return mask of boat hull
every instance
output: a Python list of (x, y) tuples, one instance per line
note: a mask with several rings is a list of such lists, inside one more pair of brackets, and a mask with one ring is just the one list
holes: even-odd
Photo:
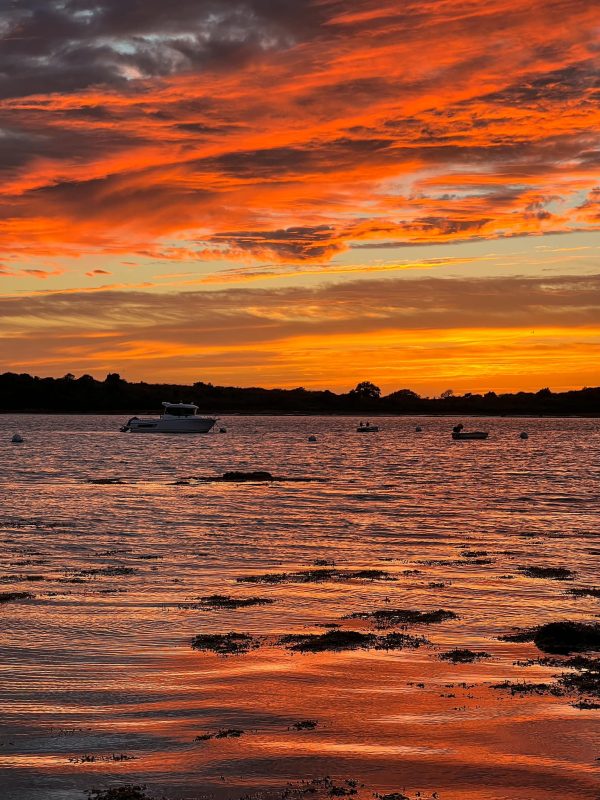
[(488, 438), (488, 432), (453, 432), (452, 435), (453, 440), (484, 440)]
[(130, 433), (155, 433), (178, 434), (193, 434), (208, 433), (214, 426), (217, 420), (215, 418), (203, 417), (198, 417), (178, 419), (179, 418), (167, 419), (163, 417), (159, 419), (144, 419), (132, 420), (128, 425)]

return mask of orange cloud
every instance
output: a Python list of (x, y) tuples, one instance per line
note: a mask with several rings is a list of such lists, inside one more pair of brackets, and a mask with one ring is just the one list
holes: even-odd
[[(594, 35), (595, 6), (585, 0), (569, 3), (569, 25), (556, 25), (554, 12), (564, 8), (559, 1), (494, 0), (481, 6), (467, 0), (383, 6), (364, 0), (349, 10), (341, 3), (301, 3), (278, 14), (242, 2), (252, 38), (239, 42), (239, 53), (225, 66), (200, 47), (195, 68), (192, 53), (181, 52), (169, 33), (156, 28), (156, 51), (110, 52), (96, 67), (99, 76), (74, 75), (68, 88), (58, 64), (46, 77), (48, 92), (32, 91), (44, 81), (32, 82), (0, 102), (0, 117), (10, 132), (1, 197), (0, 242), (16, 256), (73, 253), (141, 253), (167, 237), (200, 244), (205, 257), (298, 262), (330, 258), (356, 241), (386, 238), (400, 242), (438, 242), (597, 227), (597, 217), (578, 208), (581, 193), (594, 191), (600, 117), (595, 80), (598, 66)], [(186, 5), (172, 10), (171, 29), (204, 24), (202, 14)], [(114, 24), (96, 8), (86, 29), (68, 30), (92, 51), (95, 26)], [(127, 21), (128, 36), (159, 25), (149, 5), (147, 14)], [(25, 44), (12, 58), (30, 64)], [(259, 31), (271, 31), (270, 45), (262, 46)], [(313, 14), (311, 25), (299, 25), (301, 14)], [(47, 38), (66, 36), (59, 23)], [(123, 81), (123, 71), (140, 77)]]
[(109, 271), (102, 269), (95, 269), (85, 273), (87, 277), (94, 277), (108, 275), (113, 274)]

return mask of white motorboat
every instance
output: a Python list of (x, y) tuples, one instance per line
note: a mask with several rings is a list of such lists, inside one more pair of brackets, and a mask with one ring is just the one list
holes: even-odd
[(212, 429), (218, 418), (198, 415), (198, 406), (187, 403), (177, 403), (163, 402), (164, 411), (159, 418), (145, 417), (133, 417), (124, 425), (120, 428), (121, 432), (171, 433), (207, 433)]

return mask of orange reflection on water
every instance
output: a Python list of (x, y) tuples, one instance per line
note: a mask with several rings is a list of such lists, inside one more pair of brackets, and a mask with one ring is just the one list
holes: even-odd
[[(452, 443), (452, 419), (381, 419), (381, 436), (355, 436), (355, 421), (347, 418), (232, 418), (224, 421), (228, 435), (170, 439), (120, 435), (115, 417), (18, 417), (28, 447), (0, 449), (0, 466), (11, 482), (3, 503), (2, 591), (31, 591), (35, 598), (3, 605), (1, 762), (10, 791), (21, 800), (45, 800), (49, 785), (68, 792), (129, 781), (145, 782), (159, 795), (238, 794), (326, 774), (363, 781), (367, 792), (439, 793), (441, 799), (496, 800), (548, 800), (556, 791), (585, 800), (594, 799), (594, 712), (573, 708), (574, 697), (511, 693), (492, 686), (505, 682), (553, 683), (557, 667), (523, 663), (539, 654), (533, 644), (499, 641), (498, 635), (555, 618), (590, 619), (597, 611), (595, 599), (568, 594), (569, 587), (592, 585), (596, 577), (594, 538), (598, 489), (591, 477), (600, 449), (595, 420), (484, 420), (491, 438), (481, 443)], [(454, 611), (458, 618), (391, 630), (427, 637), (417, 649), (303, 653), (287, 650), (280, 638), (289, 633), (324, 633), (326, 624), (377, 635), (390, 633), (350, 614), (390, 608)], [(260, 645), (244, 654), (225, 657), (190, 648), (195, 634), (251, 633)], [(322, 480), (240, 485), (196, 482), (193, 476), (251, 467), (271, 469), (276, 475)], [(334, 562), (339, 574), (321, 582), (239, 582), (237, 578), (316, 569), (315, 561)], [(198, 608), (198, 598), (214, 594), (265, 598), (276, 602), (231, 610)], [(519, 570), (526, 564), (569, 567), (576, 573), (575, 582), (534, 579)], [(440, 660), (440, 653), (456, 647), (488, 652), (489, 658), (463, 665)], [(346, 579), (343, 571), (382, 569), (380, 580)], [(121, 484), (89, 484), (97, 476), (120, 478)], [(315, 720), (315, 730), (295, 730), (296, 722)], [(228, 728), (243, 731), (239, 737), (215, 736)], [(318, 433), (317, 448), (306, 443), (309, 431)], [(525, 427), (531, 435), (524, 443), (517, 435)]]

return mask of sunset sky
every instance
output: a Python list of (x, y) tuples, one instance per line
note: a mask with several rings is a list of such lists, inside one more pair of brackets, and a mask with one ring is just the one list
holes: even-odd
[(346, 389), (368, 378), (388, 392), (405, 386), (420, 392), (574, 388), (600, 384), (600, 72), (600, 9), (597, 0), (408, 0), (388, 3), (368, 0), (4, 0), (0, 12), (0, 370), (49, 375), (117, 372), (131, 380)]

